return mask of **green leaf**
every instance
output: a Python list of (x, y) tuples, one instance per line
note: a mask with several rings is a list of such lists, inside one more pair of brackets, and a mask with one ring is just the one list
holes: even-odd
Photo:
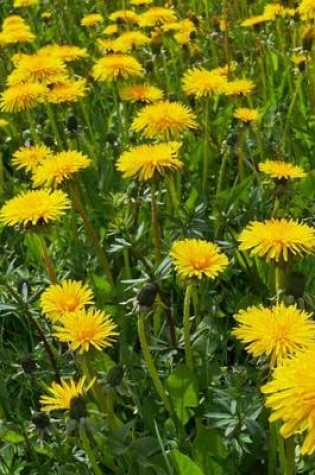
[(177, 416), (182, 423), (186, 424), (190, 417), (188, 408), (198, 406), (198, 390), (195, 375), (189, 368), (183, 365), (176, 368), (174, 372), (167, 379), (166, 383), (173, 406)]
[(12, 430), (8, 430), (0, 435), (1, 440), (5, 441), (12, 444), (18, 444), (24, 442), (25, 439), (23, 435), (17, 432)]
[(223, 469), (217, 461), (217, 459), (223, 459), (227, 456), (227, 452), (222, 438), (218, 432), (214, 430), (205, 427), (201, 427), (198, 432), (193, 445), (193, 456), (199, 466), (201, 466), (206, 473), (210, 473), (213, 475), (224, 475)]
[(177, 450), (173, 450), (168, 453), (168, 455), (171, 461), (175, 467), (178, 475), (205, 475), (203, 471), (198, 467), (195, 462), (194, 462), (187, 456), (181, 453), (181, 452)]

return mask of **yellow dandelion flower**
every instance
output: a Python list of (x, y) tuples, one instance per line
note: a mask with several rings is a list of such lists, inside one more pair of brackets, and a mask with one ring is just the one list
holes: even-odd
[(27, 171), (32, 171), (45, 160), (53, 156), (52, 150), (48, 147), (44, 145), (36, 145), (28, 147), (22, 147), (17, 150), (13, 155), (12, 161), (12, 165), (18, 169), (23, 169), (23, 168)]
[(9, 126), (9, 123), (6, 119), (0, 118), (0, 128), (3, 128), (7, 126), (8, 124)]
[(24, 83), (40, 82), (38, 83), (48, 84), (62, 80), (67, 74), (66, 66), (59, 58), (51, 56), (43, 56), (43, 54), (35, 54), (33, 55), (23, 55), (18, 62), (15, 70), (8, 76), (7, 83), (9, 86), (13, 86)]
[(58, 153), (42, 162), (33, 172), (33, 176), (32, 177), (34, 186), (36, 187), (44, 185), (49, 186), (53, 185), (57, 186), (67, 180), (71, 179), (75, 174), (91, 165), (92, 161), (80, 152), (72, 150), (68, 151), (65, 151)]
[(47, 94), (47, 90), (45, 86), (39, 83), (34, 82), (32, 83), (25, 83), (10, 87), (5, 90), (1, 95), (0, 102), (0, 110), (7, 112), (17, 112), (34, 108), (41, 102), (43, 102)]
[(177, 102), (163, 101), (150, 105), (148, 105), (142, 108), (134, 119), (131, 127), (134, 131), (142, 133), (143, 136), (149, 138), (160, 138), (169, 139), (170, 137), (177, 136), (191, 129), (197, 128), (196, 117), (190, 108)]
[(302, 0), (299, 5), (297, 9), (297, 10), (299, 14), (303, 20), (311, 20), (315, 18), (315, 4), (314, 0)]
[(185, 94), (195, 96), (198, 98), (209, 95), (217, 93), (223, 93), (227, 80), (225, 76), (216, 72), (210, 71), (203, 68), (194, 68), (196, 69), (191, 69), (186, 72), (183, 78), (183, 90)]
[(111, 54), (103, 58), (102, 58), (94, 65), (92, 74), (94, 79), (98, 81), (112, 81), (118, 79), (125, 79), (129, 77), (142, 76), (144, 75), (144, 70), (142, 66), (134, 56), (119, 54)]
[(70, 410), (71, 406), (71, 401), (75, 398), (79, 396), (84, 396), (93, 384), (94, 384), (95, 380), (94, 378), (87, 386), (85, 376), (75, 382), (72, 378), (68, 381), (63, 379), (60, 383), (53, 382), (51, 386), (46, 388), (47, 394), (40, 397), (41, 410), (45, 412), (50, 412), (56, 410)]
[(256, 122), (258, 121), (260, 117), (260, 113), (257, 109), (243, 108), (238, 108), (233, 112), (233, 117), (243, 122)]
[(273, 366), (280, 364), (284, 358), (310, 345), (315, 339), (315, 324), (311, 319), (312, 315), (300, 310), (294, 305), (286, 306), (282, 303), (271, 308), (257, 307), (253, 306), (245, 310), (241, 310), (234, 318), (240, 325), (231, 332), (234, 336), (246, 345), (246, 350), (255, 357), (259, 357), (265, 355), (270, 358), (270, 364)]
[(246, 79), (236, 79), (225, 84), (223, 92), (226, 95), (246, 95), (251, 93), (255, 88), (256, 87), (253, 81)]
[(132, 10), (118, 10), (109, 15), (109, 20), (115, 22), (124, 22), (128, 24), (136, 24), (138, 21), (138, 15)]
[(68, 102), (76, 102), (86, 95), (87, 91), (87, 83), (86, 79), (80, 79), (75, 81), (69, 80), (57, 83), (48, 91), (47, 98), (47, 102), (58, 104)]
[(4, 32), (7, 31), (8, 28), (15, 26), (21, 26), (26, 25), (24, 18), (19, 15), (10, 15), (4, 19), (2, 26)]
[(284, 6), (278, 3), (274, 3), (276, 4), (269, 4), (265, 6), (263, 12), (263, 16), (268, 20), (275, 20), (277, 17), (282, 15), (284, 11)]
[(196, 28), (194, 24), (191, 20), (187, 19), (186, 19), (179, 22), (178, 23), (178, 30), (174, 35), (175, 40), (180, 44), (183, 45), (188, 44), (191, 40), (191, 34), (196, 31)]
[(181, 169), (184, 165), (177, 157), (178, 152), (181, 144), (177, 142), (169, 142), (167, 143), (163, 143), (151, 145), (142, 145), (134, 147), (122, 154), (118, 160), (116, 166), (118, 170), (122, 173), (125, 178), (137, 176), (141, 182), (142, 181), (151, 179), (156, 173), (161, 175)]
[(64, 214), (71, 204), (67, 195), (60, 190), (53, 191), (47, 190), (32, 190), (28, 191), (22, 192), (17, 196), (7, 201), (0, 210), (0, 221), (6, 225), (13, 226), (20, 224), (26, 226), (39, 224), (43, 223), (47, 224), (51, 221), (56, 221)]
[(267, 396), (265, 405), (273, 411), (269, 419), (271, 422), (280, 420), (283, 424), (280, 430), (281, 435), (286, 438), (296, 434), (306, 433), (301, 449), (301, 455), (310, 455), (314, 453), (315, 449), (315, 378), (314, 369), (315, 347), (312, 346), (307, 349), (298, 353), (292, 358), (288, 358), (273, 371), (272, 380), (262, 387), (261, 390)]
[(78, 350), (80, 354), (89, 350), (91, 346), (99, 350), (112, 346), (118, 335), (117, 326), (112, 320), (110, 316), (106, 315), (104, 311), (97, 310), (92, 308), (74, 311), (63, 316), (62, 325), (54, 325), (54, 334), (60, 341), (69, 343), (70, 348), (75, 351)]
[(155, 6), (148, 9), (148, 10), (138, 16), (138, 24), (142, 27), (149, 27), (161, 25), (167, 23), (176, 22), (176, 14), (174, 10), (167, 8)]
[(198, 239), (186, 239), (173, 242), (170, 252), (170, 254), (177, 272), (184, 278), (195, 278), (200, 279), (204, 276), (213, 279), (219, 274), (224, 271), (228, 264), (228, 260), (225, 254), (221, 252), (220, 247), (213, 243)]
[(36, 36), (33, 34), (28, 26), (19, 26), (21, 27), (16, 27), (8, 29), (7, 31), (3, 31), (3, 35), (2, 38), (4, 43), (7, 44), (31, 43), (35, 40)]
[(241, 24), (242, 27), (250, 27), (259, 25), (268, 21), (268, 19), (263, 15), (258, 15), (251, 17), (243, 21)]
[(240, 245), (239, 250), (249, 250), (252, 256), (266, 257), (267, 260), (274, 260), (278, 262), (282, 260), (287, 261), (290, 255), (300, 255), (313, 253), (315, 249), (315, 229), (305, 224), (302, 224), (293, 220), (279, 219), (272, 219), (264, 222), (253, 221), (242, 231), (239, 237)]
[(150, 4), (154, 1), (152, 0), (131, 0), (130, 3), (131, 5), (136, 6), (145, 6)]
[(111, 36), (117, 34), (119, 31), (118, 26), (115, 24), (111, 24), (107, 26), (102, 32), (105, 36)]
[(88, 285), (78, 281), (70, 280), (66, 280), (58, 284), (50, 285), (42, 294), (40, 300), (40, 305), (44, 314), (48, 318), (54, 323), (62, 319), (64, 315), (73, 312), (83, 309), (87, 305), (91, 305), (94, 303), (94, 299), (92, 291)]
[(103, 22), (104, 19), (102, 15), (97, 13), (91, 13), (93, 14), (88, 14), (83, 17), (81, 21), (81, 25), (87, 27), (91, 27), (99, 24)]
[(49, 44), (39, 49), (37, 53), (43, 57), (43, 56), (47, 57), (51, 56), (55, 58), (59, 58), (62, 62), (66, 63), (78, 60), (79, 59), (88, 57), (88, 53), (86, 48), (82, 48), (74, 45), (69, 45)]
[(15, 8), (26, 7), (35, 6), (39, 4), (38, 0), (15, 0), (13, 4), (14, 9)]
[(158, 101), (163, 99), (163, 91), (157, 87), (149, 85), (143, 84), (137, 84), (139, 85), (127, 86), (123, 87), (119, 89), (119, 94), (120, 98), (124, 101), (137, 102), (153, 102)]
[(271, 177), (278, 180), (303, 178), (307, 175), (300, 166), (280, 160), (267, 160), (258, 164), (258, 169)]
[(48, 11), (46, 11), (41, 14), (41, 19), (46, 20), (46, 21), (51, 19), (52, 15), (52, 13)]
[(97, 40), (97, 46), (101, 53), (114, 52), (115, 50), (114, 51), (115, 40), (106, 38), (106, 39), (101, 38)]
[(302, 63), (305, 63), (308, 59), (307, 55), (303, 54), (293, 54), (290, 59), (296, 66), (298, 66)]
[(126, 53), (139, 46), (142, 46), (146, 44), (150, 43), (150, 38), (144, 34), (138, 31), (129, 31), (123, 33), (113, 41), (113, 51), (118, 52)]

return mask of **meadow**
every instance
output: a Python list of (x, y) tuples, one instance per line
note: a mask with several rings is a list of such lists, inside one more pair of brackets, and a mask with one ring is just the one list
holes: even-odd
[(51, 0), (1, 0), (0, 11), (0, 475), (274, 475), (315, 474), (315, 258), (315, 149), (315, 1), (216, 0)]

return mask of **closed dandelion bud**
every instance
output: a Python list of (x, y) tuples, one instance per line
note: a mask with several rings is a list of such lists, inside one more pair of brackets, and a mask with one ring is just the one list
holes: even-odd
[(144, 66), (147, 73), (150, 74), (154, 72), (154, 65), (153, 61), (147, 61)]
[(88, 414), (85, 401), (83, 396), (80, 394), (77, 396), (72, 398), (70, 404), (70, 418), (75, 420), (77, 421), (88, 416)]
[(152, 33), (151, 42), (151, 48), (153, 52), (153, 53), (158, 54), (160, 53), (162, 44), (162, 38), (160, 33), (158, 32), (153, 34)]
[(190, 45), (190, 50), (189, 48), (190, 54), (192, 59), (197, 60), (201, 58), (202, 56), (202, 52), (200, 48), (197, 44), (194, 44)]
[(194, 25), (194, 26), (198, 27), (200, 22), (197, 16), (194, 12), (190, 11), (188, 12), (187, 12), (186, 16)]
[(46, 146), (52, 148), (55, 146), (55, 141), (54, 137), (50, 136), (51, 135), (46, 135), (45, 137), (44, 135), (43, 141)]
[(114, 387), (119, 386), (123, 378), (124, 374), (124, 369), (121, 365), (117, 365), (110, 370), (107, 375), (107, 383), (112, 387)]
[(147, 284), (138, 292), (137, 296), (137, 300), (140, 307), (142, 307), (151, 308), (153, 305), (155, 301), (157, 294), (158, 290), (156, 285), (154, 284)]
[(44, 431), (49, 428), (50, 422), (50, 415), (45, 412), (34, 412), (32, 415), (31, 420), (32, 422), (38, 430), (43, 431)]
[(31, 292), (31, 286), (28, 280), (24, 279), (22, 279), (18, 282), (17, 287), (17, 289), (18, 293), (22, 295), (24, 301), (27, 301), (28, 297)]
[(25, 354), (19, 358), (19, 362), (23, 370), (26, 375), (29, 375), (36, 371), (36, 362), (31, 354)]
[(293, 296), (296, 299), (303, 297), (306, 285), (306, 279), (305, 275), (301, 272), (296, 271), (292, 271), (288, 277), (287, 286), (287, 292)]
[(303, 49), (307, 51), (311, 51), (313, 44), (315, 36), (315, 27), (313, 26), (309, 26), (305, 31), (302, 37), (302, 43)]
[(68, 116), (67, 121), (67, 128), (69, 132), (77, 132), (78, 128), (78, 121), (75, 115), (73, 114), (72, 114)]
[(113, 145), (117, 142), (118, 138), (117, 134), (111, 131), (110, 131), (106, 134), (105, 138), (107, 142), (108, 143), (112, 145)]

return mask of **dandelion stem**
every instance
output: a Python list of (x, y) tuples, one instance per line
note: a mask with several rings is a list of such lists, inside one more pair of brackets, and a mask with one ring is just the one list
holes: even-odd
[(209, 171), (209, 149), (208, 136), (209, 130), (208, 132), (209, 126), (209, 101), (207, 97), (205, 104), (204, 119), (204, 138), (203, 163), (202, 184), (202, 190), (205, 194), (207, 188)]
[(143, 354), (148, 370), (153, 382), (155, 388), (160, 398), (164, 403), (166, 409), (170, 414), (172, 413), (171, 404), (169, 397), (166, 393), (162, 382), (159, 376), (152, 357), (150, 351), (146, 336), (145, 325), (145, 314), (141, 313), (138, 318), (138, 333), (141, 346)]
[(151, 203), (152, 235), (153, 244), (155, 249), (156, 262), (158, 265), (161, 261), (161, 239), (159, 222), (158, 211), (157, 201), (156, 196), (157, 188), (156, 184), (156, 180), (153, 178), (151, 181)]
[(86, 433), (85, 428), (81, 425), (79, 430), (80, 438), (82, 442), (84, 451), (85, 451), (88, 457), (90, 464), (95, 475), (102, 475), (103, 471), (98, 467), (97, 455), (95, 454), (93, 449), (90, 444), (89, 439)]
[(191, 299), (193, 291), (193, 284), (189, 284), (186, 288), (184, 302), (183, 320), (184, 332), (185, 355), (186, 363), (189, 369), (193, 370), (194, 369), (192, 353), (191, 347), (190, 336), (190, 307)]
[(53, 348), (52, 348), (47, 339), (44, 331), (42, 327), (35, 317), (32, 315), (31, 311), (27, 308), (27, 304), (19, 294), (13, 289), (11, 285), (6, 282), (6, 279), (0, 276), (0, 285), (6, 288), (9, 293), (14, 299), (24, 312), (31, 325), (35, 328), (41, 340), (51, 363), (51, 365), (55, 374), (55, 380), (60, 383), (60, 375), (55, 357)]
[(105, 250), (101, 247), (100, 242), (100, 238), (97, 232), (92, 224), (89, 219), (80, 196), (80, 193), (77, 184), (73, 182), (70, 186), (70, 196), (72, 200), (73, 205), (79, 214), (83, 222), (84, 226), (91, 241), (93, 245), (101, 266), (106, 276), (108, 281), (112, 288), (116, 287), (115, 286), (113, 277)]
[(45, 238), (43, 234), (44, 233), (38, 233), (37, 235), (39, 239), (41, 248), (41, 254), (46, 272), (47, 276), (52, 283), (55, 284), (57, 283), (57, 276), (54, 267), (46, 242)]

